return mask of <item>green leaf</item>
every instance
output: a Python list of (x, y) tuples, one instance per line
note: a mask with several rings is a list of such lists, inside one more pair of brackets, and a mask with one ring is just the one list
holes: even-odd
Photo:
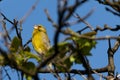
[(15, 36), (12, 41), (10, 47), (10, 51), (13, 52), (17, 52), (18, 49), (20, 45), (20, 42), (19, 38)]
[[(34, 73), (36, 69), (36, 67), (34, 63), (32, 62), (26, 62), (22, 64), (24, 69), (25, 69), (30, 73)], [(25, 74), (24, 73), (24, 77), (27, 79), (25, 80), (32, 80), (32, 76)]]
[(32, 80), (32, 76), (27, 75), (23, 75), (26, 77), (26, 80)]
[(24, 61), (28, 61), (27, 60), (32, 58), (37, 60), (39, 63), (41, 60), (41, 59), (39, 55), (31, 53), (32, 52), (26, 51), (22, 51), (18, 54), (20, 54), (24, 60)]
[[(72, 62), (71, 62), (67, 53), (69, 53), (71, 49), (72, 46), (71, 43), (67, 42), (61, 42), (57, 44), (59, 53), (58, 54), (52, 61), (52, 63), (54, 63), (57, 69), (64, 72), (65, 71), (70, 69), (72, 65)], [(49, 52), (47, 56), (52, 56), (50, 55), (55, 53), (55, 47), (54, 46), (50, 48), (52, 49), (49, 50)]]
[(8, 64), (8, 60), (2, 55), (0, 55), (0, 66), (4, 66), (4, 65)]
[(75, 60), (74, 56), (70, 56), (70, 61), (72, 62), (76, 61)]
[[(67, 39), (68, 40), (72, 40), (73, 41), (74, 49), (72, 49), (73, 52), (71, 56), (70, 57), (70, 61), (73, 62), (80, 64), (81, 64), (80, 56), (80, 52), (83, 56), (90, 56), (91, 55), (91, 51), (94, 47), (95, 49), (96, 41), (94, 40), (84, 38), (80, 38), (79, 36), (72, 36)], [(92, 31), (94, 32), (83, 33), (85, 34), (80, 34), (80, 36), (88, 37), (92, 37), (91, 38), (93, 37), (94, 38), (96, 34), (96, 32)]]
[[(58, 48), (59, 53), (60, 51), (59, 56), (63, 57), (70, 49), (71, 44), (67, 42), (61, 42), (57, 44)], [(55, 53), (55, 47), (53, 46), (49, 49), (48, 54), (46, 54), (46, 56), (50, 56)]]
[(65, 71), (69, 71), (73, 63), (74, 62), (71, 62), (69, 57), (65, 59), (63, 58), (64, 59), (61, 58), (60, 60), (60, 58), (55, 61), (54, 63), (57, 69), (63, 72)]
[(35, 64), (32, 62), (26, 62), (22, 64), (25, 70), (26, 69), (29, 71), (27, 72), (32, 72), (33, 71), (34, 73), (35, 68)]
[(10, 54), (8, 54), (8, 56), (12, 63), (13, 62), (14, 64), (21, 65), (22, 65), (24, 59), (20, 54), (16, 54), (12, 53)]

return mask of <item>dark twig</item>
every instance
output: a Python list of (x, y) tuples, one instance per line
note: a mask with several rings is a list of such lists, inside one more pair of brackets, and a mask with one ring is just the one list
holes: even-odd
[(18, 21), (14, 19), (14, 24), (13, 24), (15, 28), (16, 32), (17, 35), (20, 40), (21, 38), (21, 34), (20, 36), (19, 31), (17, 27), (18, 23)]
[(89, 27), (84, 27), (84, 28), (78, 31), (76, 31), (80, 34), (82, 34), (80, 33)]
[[(119, 0), (118, 1), (114, 1), (114, 0), (113, 1), (109, 0), (103, 0), (105, 1), (101, 0), (95, 0), (97, 1), (101, 4), (106, 5), (112, 8), (114, 11), (110, 10), (112, 9), (107, 8), (106, 10), (114, 14), (115, 15), (120, 16), (120, 4)], [(117, 12), (114, 12), (115, 11)]]
[(25, 48), (32, 40), (33, 39), (29, 39), (24, 45)]
[(4, 79), (3, 78), (3, 73), (2, 66), (0, 66), (0, 80)]
[(13, 22), (7, 18), (4, 14), (0, 12), (0, 16), (1, 14), (3, 16), (3, 20), (4, 19), (11, 23), (12, 24), (14, 24), (14, 22)]
[(9, 80), (12, 80), (9, 74), (8, 75), (8, 71), (3, 67), (3, 69), (5, 72)]
[(66, 6), (67, 11), (68, 10), (68, 14), (64, 17), (64, 21), (66, 21), (71, 17), (78, 7), (82, 5), (83, 4), (89, 0), (84, 0), (78, 1), (80, 0), (75, 0), (75, 4), (73, 4), (73, 5), (68, 7), (68, 8)]
[(9, 61), (9, 59), (7, 54), (0, 46), (0, 54), (5, 57), (5, 59)]
[(5, 36), (8, 36), (6, 37), (10, 40), (8, 41), (11, 41), (11, 38), (6, 28), (6, 24), (3, 20), (2, 23), (3, 27), (5, 31), (5, 35), (6, 34)]
[(120, 13), (118, 13), (106, 7), (105, 9), (115, 15), (119, 16), (120, 18)]
[(18, 70), (16, 70), (17, 76), (18, 76), (18, 80), (20, 80), (20, 74)]
[(109, 27), (106, 23), (104, 26), (104, 28), (102, 28), (98, 26), (97, 26), (95, 30), (96, 32), (99, 31), (106, 31), (104, 30), (116, 31), (120, 30), (120, 25), (115, 25), (117, 26), (113, 28)]
[(38, 73), (36, 73), (33, 77), (34, 80), (40, 80), (39, 77)]
[[(75, 74), (80, 74), (84, 75), (88, 73), (87, 70), (79, 70), (74, 69), (64, 72), (65, 73), (69, 73), (67, 72)], [(108, 66), (105, 67), (96, 69), (92, 69), (91, 73), (94, 74), (95, 74), (94, 70), (95, 71), (99, 73), (103, 73), (108, 71)], [(42, 73), (50, 73), (52, 71), (46, 70), (40, 70), (37, 72)], [(62, 71), (57, 71), (57, 73), (63, 73)]]
[[(93, 76), (92, 75), (92, 69), (89, 64), (89, 62), (86, 56), (82, 56), (84, 55), (80, 53), (82, 52), (78, 51), (80, 57), (81, 63), (82, 61), (83, 66), (87, 72), (86, 75), (87, 73), (88, 80), (94, 80)], [(79, 47), (79, 46), (78, 45), (78, 47)]]

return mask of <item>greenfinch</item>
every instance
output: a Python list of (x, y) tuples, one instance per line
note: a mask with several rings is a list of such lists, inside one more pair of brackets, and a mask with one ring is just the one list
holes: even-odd
[(45, 55), (49, 49), (50, 47), (50, 42), (48, 37), (47, 32), (44, 26), (40, 25), (35, 25), (34, 28), (32, 35), (32, 43), (33, 47), (37, 53), (41, 55)]

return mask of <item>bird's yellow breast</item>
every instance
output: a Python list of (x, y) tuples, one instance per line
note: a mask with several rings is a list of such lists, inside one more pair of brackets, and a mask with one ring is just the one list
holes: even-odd
[(36, 52), (38, 52), (40, 54), (45, 54), (48, 50), (50, 47), (49, 40), (46, 32), (44, 31), (45, 32), (38, 30), (34, 30), (32, 36), (32, 44)]

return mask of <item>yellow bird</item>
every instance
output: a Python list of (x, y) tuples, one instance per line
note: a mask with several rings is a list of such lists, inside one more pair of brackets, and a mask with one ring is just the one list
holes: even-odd
[(34, 28), (32, 35), (32, 44), (35, 50), (35, 51), (41, 55), (45, 55), (49, 49), (50, 47), (50, 43), (46, 30), (44, 26), (40, 25), (35, 25)]

